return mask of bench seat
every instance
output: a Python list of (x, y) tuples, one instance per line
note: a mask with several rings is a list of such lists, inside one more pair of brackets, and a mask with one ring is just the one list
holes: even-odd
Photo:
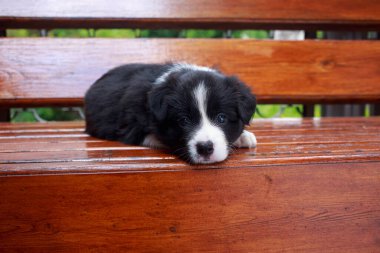
[[(0, 124), (0, 163), (2, 164), (1, 175), (11, 175), (79, 173), (110, 173), (142, 171), (172, 171), (194, 169), (165, 151), (127, 145), (118, 142), (101, 140), (88, 136), (84, 131), (84, 122), (79, 122), (51, 123), (30, 123), (18, 124), (4, 123)], [(380, 161), (380, 118), (355, 118), (291, 119), (255, 120), (249, 130), (255, 133), (259, 144), (257, 149), (239, 149), (235, 150), (228, 161), (222, 164), (197, 166), (198, 169), (245, 167), (257, 167), (270, 165), (351, 162)]]
[(0, 198), (8, 201), (0, 201), (0, 235), (3, 250), (37, 252), (77, 252), (82, 250), (144, 252), (148, 244), (150, 252), (175, 252), (180, 248), (182, 252), (257, 252), (269, 249), (273, 252), (377, 252), (380, 246), (378, 237), (380, 214), (380, 117), (366, 118), (279, 119), (269, 120), (255, 120), (249, 129), (256, 134), (258, 141), (257, 149), (237, 149), (227, 161), (221, 164), (190, 166), (162, 150), (155, 150), (92, 138), (83, 132), (84, 122), (0, 124)]

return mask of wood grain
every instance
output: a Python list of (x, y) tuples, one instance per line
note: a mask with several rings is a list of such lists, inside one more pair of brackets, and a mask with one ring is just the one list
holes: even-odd
[(302, 1), (292, 0), (288, 1), (274, 0), (228, 0), (224, 1), (212, 0), (207, 1), (195, 0), (191, 1), (181, 0), (165, 0), (161, 1), (147, 0), (132, 0), (126, 1), (118, 0), (111, 3), (99, 0), (66, 1), (52, 0), (40, 0), (31, 2), (26, 0), (13, 1), (1, 0), (0, 28), (119, 28), (123, 27), (134, 28), (179, 28), (238, 29), (327, 29), (334, 30), (338, 29), (353, 30), (379, 30), (380, 24), (380, 3), (376, 0), (342, 0)]
[[(380, 118), (298, 119), (255, 120), (249, 130), (256, 134), (259, 143), (256, 149), (236, 149), (224, 163), (192, 167), (166, 151), (134, 146), (92, 138), (83, 132), (84, 122), (33, 124), (0, 124), (0, 252), (285, 252), (380, 252), (380, 147)], [(228, 74), (236, 74), (253, 88), (261, 103), (380, 102), (380, 43), (373, 41), (322, 41), (284, 42), (241, 40), (207, 40), (156, 39), (148, 40), (87, 39), (0, 39), (0, 106), (81, 105), (84, 92), (103, 73), (116, 65), (132, 62), (161, 62), (171, 60), (187, 61), (203, 65), (215, 65)], [(0, 1), (0, 28), (120, 28), (209, 28), (228, 29), (259, 28), (380, 30), (380, 2), (373, 0), (287, 1), (271, 0), (207, 1), (139, 0), (106, 2), (102, 1)]]
[[(126, 145), (116, 142), (106, 141), (90, 137), (85, 134), (83, 122), (72, 122), (68, 123), (25, 124), (0, 124), (0, 175), (6, 176), (17, 175), (63, 174), (82, 173), (122, 173), (152, 171), (180, 171), (192, 169), (192, 167), (163, 150), (155, 150), (143, 147)], [(302, 119), (255, 120), (249, 130), (255, 133), (259, 144), (256, 149), (237, 149), (231, 154), (229, 159), (221, 164), (199, 166), (199, 169), (246, 167), (250, 168), (273, 165), (298, 164), (296, 165), (350, 162), (380, 162), (380, 149), (378, 145), (380, 141), (380, 118), (357, 118), (327, 119), (302, 120)]]
[(254, 120), (249, 130), (256, 134), (258, 141), (257, 149), (238, 149), (225, 162), (213, 165), (190, 166), (164, 151), (96, 139), (83, 134), (84, 122), (0, 124), (0, 252), (7, 252), (179, 252), (224, 252), (378, 252), (380, 248), (379, 238), (380, 228), (380, 203), (378, 199), (380, 192), (380, 117), (366, 118), (279, 119), (271, 120)]
[(141, 62), (186, 61), (197, 64), (217, 67), (228, 74), (235, 74), (252, 87), (258, 98), (260, 103), (282, 103), (353, 102), (380, 102), (380, 41), (300, 41), (296, 42), (243, 40), (224, 39), (220, 40), (210, 39), (10, 39), (0, 39), (0, 105), (17, 106), (62, 105), (80, 105), (85, 92), (92, 83), (109, 69), (124, 63)]
[(62, 176), (0, 177), (0, 249), (4, 252), (82, 252), (86, 251), (97, 252), (121, 251), (126, 252), (179, 252), (218, 252), (376, 252), (380, 251), (379, 236), (380, 208), (378, 198), (380, 191), (380, 162), (372, 163), (268, 166), (251, 168), (243, 167), (230, 169), (208, 170), (194, 170), (147, 173), (72, 175)]

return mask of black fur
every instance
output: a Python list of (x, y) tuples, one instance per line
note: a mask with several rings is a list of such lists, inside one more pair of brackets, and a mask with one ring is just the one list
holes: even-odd
[[(152, 133), (164, 144), (174, 152), (188, 160), (188, 152), (184, 151), (186, 144), (200, 120), (200, 115), (191, 91), (202, 81), (208, 89), (207, 108), (207, 115), (216, 124), (215, 119), (219, 113), (227, 114), (227, 122), (220, 125), (229, 144), (233, 143), (240, 135), (254, 113), (256, 105), (256, 99), (248, 87), (235, 77), (227, 77), (219, 72), (211, 72), (183, 69), (170, 74), (164, 83), (155, 84), (156, 79), (171, 68), (173, 63), (166, 64), (130, 64), (121, 66), (111, 70), (94, 83), (87, 92), (85, 98), (86, 130), (90, 135), (100, 138), (120, 141), (127, 144), (141, 145), (147, 134)], [(186, 124), (180, 123), (183, 118), (188, 119)]]

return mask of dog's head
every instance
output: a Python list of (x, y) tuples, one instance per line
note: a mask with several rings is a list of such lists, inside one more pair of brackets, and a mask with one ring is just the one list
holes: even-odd
[(159, 140), (172, 149), (174, 153), (191, 163), (213, 163), (222, 161), (227, 158), (231, 145), (242, 133), (244, 125), (248, 125), (256, 106), (256, 99), (248, 87), (235, 77), (227, 77), (216, 71), (179, 71), (168, 76), (166, 80), (152, 89), (148, 96), (150, 110), (152, 114), (153, 128), (152, 130)]

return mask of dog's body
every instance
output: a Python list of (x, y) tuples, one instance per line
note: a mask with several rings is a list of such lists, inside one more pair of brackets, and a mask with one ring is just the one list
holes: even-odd
[(253, 134), (244, 130), (244, 125), (248, 125), (256, 106), (256, 100), (247, 87), (235, 77), (227, 77), (215, 69), (180, 63), (168, 63), (166, 64), (130, 64), (121, 66), (110, 71), (104, 75), (91, 86), (85, 97), (86, 130), (91, 136), (112, 140), (118, 140), (124, 143), (154, 147), (166, 147), (184, 159), (192, 163), (211, 163), (225, 160), (232, 145), (239, 147), (252, 147), (256, 145), (256, 140)]

